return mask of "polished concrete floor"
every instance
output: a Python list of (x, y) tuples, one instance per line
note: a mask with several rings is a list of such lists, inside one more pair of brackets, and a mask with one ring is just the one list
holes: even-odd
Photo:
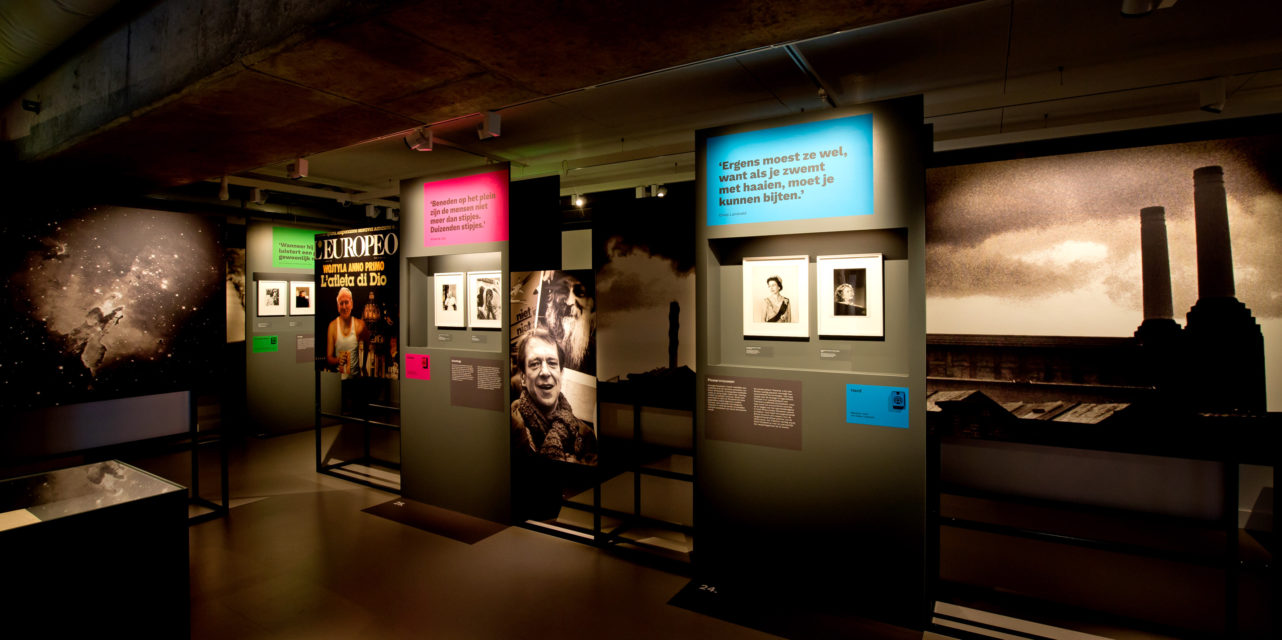
[[(233, 448), (230, 478), (233, 509), (225, 517), (190, 526), (192, 638), (423, 638), (458, 639), (555, 638), (771, 638), (775, 636), (667, 604), (688, 582), (688, 578), (632, 563), (590, 546), (511, 526), (473, 546), (361, 511), (395, 496), (314, 472), (314, 436), (307, 432), (266, 439), (249, 439)], [(215, 488), (206, 463), (204, 486)]]
[[(395, 499), (397, 495), (314, 472), (315, 440), (311, 431), (269, 438), (246, 437), (230, 445), (230, 513), (189, 527), (191, 638), (354, 638), (528, 639), (779, 638), (798, 640), (833, 638), (939, 639), (944, 636), (863, 620), (755, 611), (729, 611), (725, 617), (754, 628), (668, 604), (691, 583), (687, 576), (647, 566), (591, 546), (520, 527), (508, 527), (472, 545), (362, 511)], [(935, 624), (996, 637), (1015, 637), (992, 629), (1014, 629), (1040, 637), (1156, 638), (1160, 636), (1066, 619), (1048, 620), (1054, 627), (946, 603), (936, 603)], [(183, 484), (190, 478), (189, 454), (171, 454), (131, 462)], [(205, 498), (217, 498), (218, 474), (216, 451), (207, 446), (201, 457), (201, 484)], [(326, 450), (338, 433), (327, 429)]]

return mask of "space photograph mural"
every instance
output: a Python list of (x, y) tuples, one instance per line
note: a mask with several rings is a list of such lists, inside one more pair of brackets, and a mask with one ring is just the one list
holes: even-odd
[(7, 226), (5, 270), (12, 275), (7, 291), (6, 338), (1, 348), (0, 381), (7, 406), (22, 409), (190, 389), (194, 380), (208, 378), (225, 335), (225, 273), (219, 226), (196, 215), (114, 207), (104, 207)]

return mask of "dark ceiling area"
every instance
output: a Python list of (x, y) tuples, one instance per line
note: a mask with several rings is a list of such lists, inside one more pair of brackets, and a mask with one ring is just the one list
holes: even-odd
[[(296, 210), (308, 203), (322, 207), (396, 209), (400, 180), (507, 161), (514, 180), (558, 175), (563, 195), (693, 180), (694, 130), (921, 93), (937, 151), (1282, 113), (1282, 10), (1274, 0), (1163, 1), (1142, 18), (1122, 17), (1118, 0), (1047, 2), (1032, 0), (648, 3), (537, 2), (533, 3), (317, 0), (311, 3), (193, 0), (99, 2), (110, 6), (97, 21), (52, 52), (4, 87), (13, 94), (1, 123), (10, 173), (29, 185), (75, 176), (84, 189), (217, 202), (220, 179), (226, 175), (232, 203), (266, 213)], [(401, 138), (421, 127), (430, 127), (435, 144), (431, 152), (411, 152)], [(486, 112), (501, 120), (501, 136), (479, 138), (475, 130)], [(303, 158), (309, 175), (290, 181), (288, 165)], [(55, 0), (12, 0), (33, 5)]]
[[(160, 94), (148, 101), (104, 90), (101, 99), (121, 101), (118, 109), (104, 109), (99, 123), (75, 113), (51, 114), (33, 126), (30, 135), (12, 141), (19, 161), (52, 164), (79, 172), (109, 167), (119, 178), (140, 184), (171, 186), (338, 148), (419, 126), (530, 101), (639, 74), (963, 4), (963, 0), (915, 0), (904, 2), (757, 2), (728, 3), (502, 2), (324, 2), (324, 16), (315, 11), (295, 16), (311, 24), (262, 26), (239, 16), (213, 15), (190, 24), (201, 31), (183, 34), (181, 10), (208, 3), (166, 1), (136, 12), (121, 28), (130, 32), (128, 76), (143, 78), (165, 70), (170, 46), (209, 47), (208, 55), (183, 53), (195, 73), (176, 74), (171, 92), (142, 80), (142, 90)], [(84, 82), (103, 72), (92, 67), (99, 49), (110, 48), (109, 37), (89, 44), (69, 63)], [(258, 12), (278, 3), (236, 2), (238, 12)], [(54, 108), (58, 99), (44, 94), (36, 97)], [(145, 49), (133, 41), (153, 39)]]

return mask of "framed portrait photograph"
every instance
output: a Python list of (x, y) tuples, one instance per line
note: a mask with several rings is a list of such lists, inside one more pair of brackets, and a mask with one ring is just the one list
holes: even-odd
[(315, 283), (312, 281), (290, 281), (289, 286), (290, 304), (289, 311), (290, 315), (315, 315)]
[(501, 329), (503, 313), (501, 279), (501, 271), (480, 271), (476, 272), (467, 272), (467, 310), (468, 326), (472, 328), (491, 329)]
[(286, 297), (288, 293), (288, 283), (284, 281), (260, 280), (258, 284), (258, 294), (257, 315), (261, 317), (274, 316), (283, 316), (287, 315)]
[(781, 257), (756, 257), (743, 259), (743, 324), (745, 337), (780, 337), (805, 338), (809, 336), (808, 299), (808, 255)]
[(816, 257), (816, 294), (819, 336), (825, 337), (884, 338), (884, 287), (882, 254), (852, 254)]
[(438, 273), (433, 275), (434, 281), (433, 292), (434, 316), (435, 326), (439, 328), (466, 328), (467, 298), (465, 290), (465, 272), (456, 273)]

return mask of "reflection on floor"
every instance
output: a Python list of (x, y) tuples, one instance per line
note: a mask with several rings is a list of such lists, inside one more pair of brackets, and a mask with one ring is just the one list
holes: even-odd
[[(958, 605), (939, 602), (934, 612), (935, 631), (923, 633), (865, 620), (794, 615), (770, 606), (744, 607), (725, 602), (695, 601), (676, 607), (691, 583), (688, 577), (635, 563), (587, 545), (519, 527), (508, 527), (469, 543), (362, 511), (391, 501), (395, 495), (314, 472), (314, 434), (306, 432), (267, 439), (251, 438), (232, 446), (230, 481), (231, 509), (229, 515), (189, 527), (193, 638), (464, 638), (791, 638), (795, 640), (836, 637), (880, 638), (1081, 637), (1083, 633), (1118, 638), (1157, 637), (1114, 629), (1088, 628), (1069, 620), (1048, 621), (1060, 630)], [(643, 476), (642, 513), (684, 524), (690, 498), (689, 483), (648, 483), (665, 479)], [(690, 537), (670, 530), (635, 528), (625, 534), (653, 548), (667, 547), (675, 556), (686, 556), (690, 550)], [(602, 485), (601, 504), (620, 511), (632, 512), (633, 474), (625, 472)], [(132, 463), (161, 475), (181, 480), (188, 471), (185, 454)], [(218, 487), (216, 455), (203, 452), (201, 487)], [(591, 513), (563, 508), (561, 517), (591, 528)], [(618, 523), (606, 518), (601, 525), (605, 531)], [(573, 498), (591, 503), (591, 491)]]
[(669, 605), (667, 601), (687, 584), (688, 578), (631, 563), (589, 546), (513, 526), (471, 545), (361, 511), (389, 500), (392, 495), (314, 472), (314, 438), (310, 432), (261, 440), (252, 439), (234, 449), (231, 465), (231, 493), (234, 506), (228, 516), (190, 527), (193, 638), (711, 638), (765, 638), (778, 637)]

